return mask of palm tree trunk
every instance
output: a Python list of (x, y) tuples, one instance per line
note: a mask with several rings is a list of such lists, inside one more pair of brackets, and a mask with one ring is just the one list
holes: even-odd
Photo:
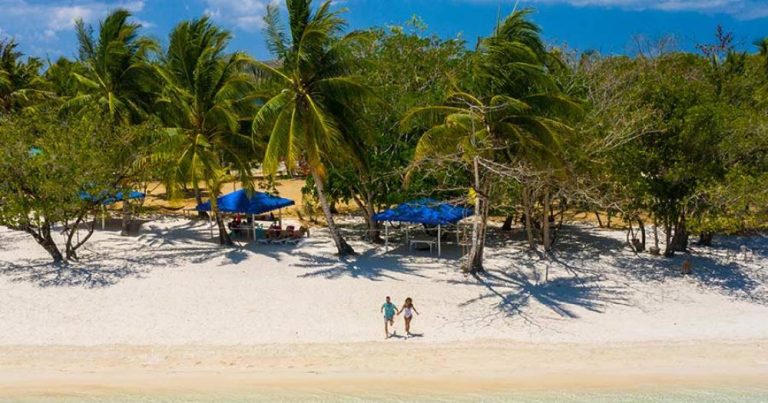
[(326, 199), (323, 181), (315, 167), (311, 165), (310, 170), (313, 177), (316, 189), (321, 206), (325, 215), (329, 231), (337, 248), (338, 255), (342, 257), (355, 254), (354, 250), (345, 240), (336, 227), (331, 210), (330, 205)]
[(475, 179), (476, 199), (475, 204), (476, 208), (475, 215), (475, 224), (473, 227), (471, 247), (468, 255), (464, 271), (473, 274), (484, 271), (483, 263), (484, 247), (486, 236), (489, 211), (489, 202), (490, 182), (487, 177), (480, 179), (476, 164)]
[(215, 213), (215, 218), (219, 233), (220, 245), (227, 246), (233, 246), (234, 244), (229, 234), (229, 232), (220, 214), (219, 215), (217, 210)]

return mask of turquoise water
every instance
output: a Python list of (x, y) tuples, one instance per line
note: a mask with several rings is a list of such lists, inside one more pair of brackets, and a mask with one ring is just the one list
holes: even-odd
[(33, 402), (97, 402), (114, 403), (159, 402), (169, 403), (176, 402), (327, 402), (427, 402), (504, 402), (546, 403), (561, 402), (617, 403), (654, 402), (687, 403), (768, 402), (768, 386), (764, 388), (745, 388), (731, 389), (656, 391), (652, 392), (644, 391), (586, 392), (538, 392), (487, 394), (465, 394), (453, 395), (415, 396), (391, 394), (356, 396), (349, 396), (326, 393), (320, 391), (311, 393), (305, 392), (298, 393), (287, 391), (247, 394), (209, 394), (164, 396), (160, 395), (143, 396), (139, 395), (100, 395), (96, 396), (82, 395), (33, 396), (11, 400), (0, 398), (0, 402), (18, 402), (22, 403)]

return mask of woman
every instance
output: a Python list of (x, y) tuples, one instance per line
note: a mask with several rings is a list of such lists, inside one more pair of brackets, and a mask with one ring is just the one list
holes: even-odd
[(403, 313), (404, 318), (405, 322), (405, 330), (407, 336), (412, 336), (410, 332), (410, 324), (414, 313), (419, 314), (414, 305), (411, 297), (407, 297), (403, 306), (397, 314)]

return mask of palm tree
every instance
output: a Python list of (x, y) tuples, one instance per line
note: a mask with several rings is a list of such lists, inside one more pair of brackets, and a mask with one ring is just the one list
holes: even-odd
[(0, 40), (0, 114), (15, 112), (29, 106), (51, 94), (45, 90), (45, 82), (40, 76), (40, 71), (42, 64), (38, 58), (29, 58), (25, 61), (21, 61), (23, 54), (17, 50), (18, 44), (15, 40)]
[(225, 54), (226, 47), (231, 37), (230, 33), (215, 26), (206, 18), (179, 23), (172, 31), (167, 51), (161, 58), (157, 71), (164, 83), (161, 95), (157, 102), (158, 113), (169, 128), (167, 136), (158, 149), (158, 156), (167, 160), (172, 168), (168, 178), (170, 190), (182, 183), (191, 182), (199, 199), (199, 181), (204, 182), (210, 194), (212, 210), (218, 224), (220, 244), (231, 246), (232, 242), (222, 219), (217, 213), (216, 201), (225, 172), (225, 164), (231, 164), (240, 175), (240, 179), (245, 187), (252, 188), (249, 165), (252, 149), (250, 136), (240, 134), (241, 120), (253, 115), (253, 77), (244, 72), (251, 59), (242, 53)]
[(493, 36), (482, 41), (473, 59), (474, 64), (473, 77), (466, 85), (472, 89), (465, 91), (458, 90), (450, 94), (443, 105), (414, 108), (405, 115), (402, 124), (406, 128), (425, 120), (433, 126), (423, 134), (416, 148), (412, 168), (433, 157), (442, 158), (451, 157), (465, 164), (473, 173), (473, 190), (476, 195), (475, 206), (478, 219), (473, 230), (472, 245), (464, 270), (474, 273), (483, 270), (483, 253), (491, 187), (490, 177), (480, 173), (479, 164), (483, 161), (494, 163), (520, 163), (539, 166), (544, 164), (556, 162), (560, 147), (559, 137), (570, 129), (559, 121), (555, 112), (557, 108), (572, 109), (574, 104), (558, 93), (555, 83), (544, 67), (547, 55), (538, 33), (538, 28), (526, 20), (527, 11), (519, 11), (508, 17)]
[[(140, 24), (129, 22), (130, 11), (119, 9), (110, 14), (100, 23), (98, 37), (94, 38), (92, 26), (86, 26), (82, 19), (77, 20), (75, 25), (79, 46), (79, 61), (84, 68), (84, 75), (77, 72), (71, 73), (77, 83), (78, 90), (76, 95), (66, 100), (62, 106), (62, 112), (79, 113), (89, 108), (97, 108), (108, 120), (112, 126), (138, 123), (147, 117), (147, 110), (152, 101), (155, 82), (151, 66), (148, 60), (148, 52), (156, 48), (155, 41), (138, 35)], [(122, 228), (122, 235), (127, 235), (130, 218), (130, 203), (127, 199), (123, 201)], [(119, 185), (125, 194), (131, 187), (131, 177), (127, 176)], [(133, 155), (124, 155), (127, 165), (132, 163)]]
[(347, 243), (336, 227), (325, 191), (326, 170), (324, 164), (343, 156), (355, 163), (362, 164), (359, 131), (353, 128), (356, 115), (361, 109), (361, 103), (370, 96), (370, 91), (355, 77), (351, 75), (352, 61), (348, 52), (349, 46), (365, 37), (355, 32), (339, 38), (345, 24), (337, 12), (330, 11), (330, 1), (324, 1), (313, 13), (311, 0), (286, 0), (289, 17), (289, 34), (281, 26), (276, 7), (270, 5), (265, 19), (270, 49), (279, 57), (281, 68), (257, 61), (256, 68), (277, 86), (276, 94), (264, 103), (254, 117), (252, 126), (254, 134), (269, 130), (269, 139), (263, 163), (264, 171), (274, 175), (281, 160), (292, 167), (300, 160), (307, 162), (330, 231), (340, 256), (354, 254), (354, 250)]
[(85, 68), (84, 75), (77, 72), (71, 73), (79, 85), (78, 94), (64, 103), (65, 111), (79, 111), (88, 106), (95, 105), (115, 124), (128, 124), (143, 120), (146, 116), (146, 112), (153, 99), (154, 77), (151, 65), (148, 61), (148, 53), (158, 47), (153, 40), (138, 35), (140, 24), (129, 22), (131, 14), (127, 10), (119, 9), (109, 15), (100, 23), (98, 37), (94, 38), (92, 27), (85, 25), (82, 19), (76, 21), (75, 27), (79, 44), (79, 60)]

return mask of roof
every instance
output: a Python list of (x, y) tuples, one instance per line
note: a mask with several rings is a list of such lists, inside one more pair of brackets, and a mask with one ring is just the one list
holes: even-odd
[[(217, 200), (217, 207), (220, 212), (229, 213), (256, 214), (260, 214), (290, 206), (295, 204), (294, 200), (287, 199), (261, 192), (253, 192), (249, 195), (247, 189), (241, 189), (234, 192), (221, 196)], [(211, 211), (211, 203), (208, 201), (197, 206), (197, 211)]]
[[(109, 195), (105, 192), (101, 192), (97, 197), (85, 191), (81, 191), (79, 194), (80, 200), (90, 201), (94, 201), (98, 199), (103, 199), (102, 204), (104, 205), (108, 205), (123, 201), (123, 192), (118, 192), (113, 195)], [(142, 199), (146, 197), (144, 193), (132, 190), (128, 194), (128, 200), (137, 199)]]
[(473, 209), (469, 207), (465, 207), (445, 202), (440, 202), (427, 198), (401, 204), (394, 208), (379, 213), (373, 216), (374, 221), (406, 222), (411, 223), (417, 223), (429, 225), (447, 225), (456, 223), (465, 218), (474, 214)]

